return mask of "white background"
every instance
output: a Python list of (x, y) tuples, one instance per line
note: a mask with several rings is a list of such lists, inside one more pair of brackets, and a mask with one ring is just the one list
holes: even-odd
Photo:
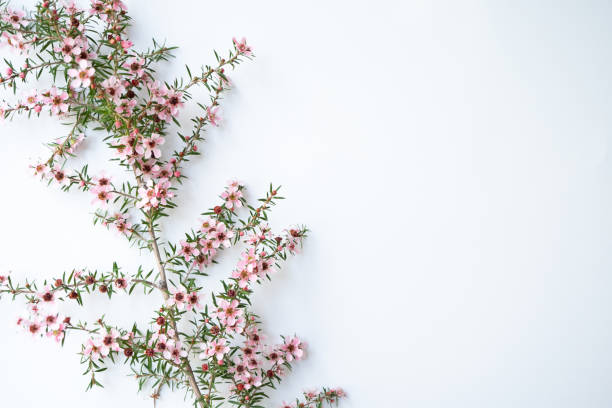
[[(612, 109), (610, 27), (612, 8), (607, 1), (410, 1), (157, 1), (128, 1), (134, 21), (132, 32), (137, 47), (145, 47), (153, 36), (181, 47), (170, 66), (160, 71), (167, 80), (184, 73), (184, 64), (214, 63), (211, 49), (227, 50), (233, 36), (247, 36), (258, 57), (231, 74), (235, 87), (223, 103), (224, 125), (207, 133), (204, 155), (187, 170), (190, 180), (180, 192), (181, 207), (166, 226), (166, 238), (176, 240), (197, 222), (198, 214), (213, 205), (226, 180), (234, 176), (246, 183), (251, 198), (259, 197), (270, 181), (282, 185), (287, 200), (275, 209), (272, 224), (277, 230), (293, 223), (306, 223), (312, 231), (302, 254), (292, 259), (274, 281), (258, 289), (254, 308), (263, 316), (268, 335), (299, 333), (309, 344), (308, 356), (273, 396), (271, 408), (313, 386), (342, 386), (350, 394), (342, 407), (609, 407), (612, 403), (612, 309), (611, 301), (612, 164), (609, 148)], [(112, 233), (91, 224), (91, 196), (80, 193), (63, 194), (31, 178), (29, 164), (46, 154), (42, 143), (67, 131), (52, 119), (28, 120), (22, 118), (1, 127), (0, 170), (2, 177), (0, 269), (16, 276), (52, 277), (68, 269), (86, 266), (107, 270), (115, 260), (127, 270), (152, 262)], [(14, 327), (14, 319), (24, 305), (4, 299), (0, 310), (0, 387), (3, 406), (36, 407), (151, 407), (149, 392), (136, 395), (136, 385), (123, 368), (110, 370), (101, 377), (107, 388), (87, 393), (76, 353), (82, 340), (74, 337), (62, 350), (45, 340), (34, 341)], [(96, 295), (90, 303), (90, 321), (105, 312), (109, 320), (124, 324), (146, 320), (160, 299), (137, 296), (111, 303)], [(92, 171), (104, 169), (106, 154), (93, 135), (83, 146), (83, 160), (92, 161)], [(229, 252), (211, 273), (213, 282), (229, 273), (238, 253)], [(180, 394), (164, 393), (159, 407), (187, 407)]]

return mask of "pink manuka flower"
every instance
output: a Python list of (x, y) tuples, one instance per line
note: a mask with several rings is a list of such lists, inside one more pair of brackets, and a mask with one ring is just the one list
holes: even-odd
[(285, 344), (281, 345), (281, 351), (285, 352), (285, 356), (286, 361), (290, 362), (294, 360), (301, 360), (303, 356), (303, 352), (301, 340), (296, 337), (290, 337), (285, 340)]
[(234, 324), (228, 324), (225, 328), (228, 333), (234, 333), (239, 334), (243, 333), (245, 320), (243, 316), (238, 316)]
[(244, 311), (238, 307), (239, 305), (238, 300), (234, 299), (230, 302), (224, 299), (219, 302), (219, 306), (217, 310), (212, 315), (216, 316), (223, 325), (233, 325), (237, 322), (238, 317), (243, 315)]
[(210, 259), (205, 253), (201, 252), (200, 254), (195, 257), (194, 258), (193, 263), (194, 267), (196, 267), (200, 270), (204, 267), (210, 264), (211, 260)]
[(200, 221), (200, 230), (203, 234), (207, 235), (212, 232), (215, 232), (216, 230), (217, 221), (209, 217), (206, 218)]
[(201, 252), (209, 257), (213, 257), (216, 253), (217, 252), (216, 248), (218, 248), (218, 241), (216, 241), (209, 239), (205, 239), (203, 238), (199, 240), (199, 244), (201, 245)]
[(32, 109), (40, 102), (40, 98), (36, 89), (31, 89), (33, 90), (30, 90), (24, 94), (23, 103), (25, 105), (29, 108)]
[(257, 349), (261, 348), (263, 342), (265, 338), (261, 333), (259, 329), (255, 324), (247, 329), (245, 334), (247, 338), (246, 344), (248, 347)]
[(72, 68), (68, 70), (68, 75), (73, 78), (70, 84), (72, 88), (76, 89), (81, 87), (86, 88), (90, 86), (95, 72), (95, 68), (91, 67), (88, 61), (83, 59), (84, 60), (80, 60), (78, 69)]
[(241, 41), (237, 41), (237, 39), (233, 37), (233, 42), (235, 46), (237, 51), (241, 54), (245, 56), (250, 56), (252, 53), (252, 48), (246, 44), (246, 38), (243, 37)]
[(114, 103), (117, 104), (125, 90), (125, 88), (121, 80), (114, 76), (112, 76), (102, 82), (101, 85), (104, 90)]
[(220, 195), (225, 201), (225, 206), (229, 209), (242, 207), (241, 199), (243, 195), (241, 191), (237, 189), (232, 188), (228, 188)]
[(102, 339), (100, 338), (92, 339), (94, 338), (89, 338), (86, 343), (85, 348), (83, 352), (84, 355), (89, 355), (92, 359), (97, 360), (103, 358), (107, 356), (109, 352), (109, 348), (103, 348)]
[(209, 234), (210, 238), (213, 242), (213, 245), (217, 248), (221, 245), (228, 249), (231, 245), (231, 239), (235, 235), (233, 231), (227, 229), (226, 225), (223, 223), (218, 223), (214, 231)]
[(171, 360), (176, 364), (180, 364), (182, 358), (187, 356), (186, 350), (184, 350), (181, 342), (170, 339), (167, 343), (167, 347), (163, 354), (164, 358)]
[(42, 330), (42, 326), (39, 322), (35, 321), (25, 321), (22, 323), (27, 330), (34, 336), (35, 335), (40, 334), (41, 330)]
[(184, 105), (183, 100), (183, 93), (176, 91), (169, 91), (165, 103), (169, 110), (171, 115), (176, 117), (180, 108)]
[(73, 154), (76, 150), (80, 144), (81, 144), (85, 137), (84, 133), (80, 133), (72, 142), (70, 146), (67, 150), (69, 153)]
[(42, 291), (37, 294), (40, 300), (45, 304), (49, 305), (53, 305), (55, 301), (55, 295), (50, 286), (48, 285), (44, 287)]
[(260, 375), (256, 373), (253, 374), (249, 376), (249, 377), (245, 383), (245, 389), (249, 389), (253, 387), (257, 387), (261, 386), (262, 382), (262, 379)]
[(64, 171), (59, 164), (56, 163), (53, 168), (52, 171), (53, 178), (61, 185), (65, 185), (69, 182), (69, 178), (66, 175)]
[(137, 77), (142, 77), (144, 73), (144, 69), (143, 69), (145, 62), (144, 58), (136, 57), (132, 57), (127, 60), (123, 65), (123, 67), (129, 70), (131, 74), (135, 75)]
[(202, 310), (202, 305), (198, 302), (200, 301), (200, 297), (198, 293), (194, 291), (194, 292), (189, 293), (187, 296), (187, 302), (186, 309), (190, 311), (191, 310), (193, 309), (198, 310)]
[(136, 147), (136, 152), (141, 155), (148, 159), (152, 157), (157, 158), (161, 157), (161, 153), (160, 146), (164, 144), (165, 140), (163, 137), (158, 134), (153, 133), (149, 138), (143, 138), (142, 143)]
[(22, 54), (27, 52), (30, 47), (30, 43), (24, 39), (23, 35), (20, 33), (12, 35), (5, 31), (1, 33), (0, 39), (0, 43), (6, 43), (8, 46)]
[(136, 173), (141, 176), (146, 180), (151, 179), (156, 176), (160, 168), (156, 163), (156, 159), (151, 159), (146, 161), (140, 160), (138, 162), (139, 166), (140, 167), (136, 169)]
[(53, 337), (56, 342), (61, 342), (63, 338), (64, 338), (66, 325), (64, 323), (60, 323), (57, 327), (51, 330), (47, 331), (47, 334), (46, 332), (47, 337)]
[(276, 349), (272, 349), (268, 354), (267, 357), (270, 362), (275, 365), (280, 365), (284, 363), (283, 354), (283, 353)]
[(99, 176), (95, 176), (93, 177), (93, 181), (97, 187), (100, 187), (105, 189), (110, 190), (112, 186), (111, 183), (111, 177), (106, 175), (104, 171), (103, 170)]
[[(132, 229), (132, 223), (127, 221), (127, 219), (121, 214), (116, 214), (115, 216), (115, 220), (113, 223), (113, 225), (115, 229), (118, 233), (124, 234), (128, 234)], [(119, 279), (115, 280), (116, 286), (117, 286), (121, 288), (118, 283)], [(122, 280), (126, 281), (126, 287), (128, 283), (125, 279), (124, 279)]]
[(234, 374), (234, 380), (239, 381), (245, 382), (250, 375), (246, 365), (240, 357), (237, 356), (233, 358), (233, 365), (228, 368), (228, 373)]
[(232, 272), (232, 278), (236, 279), (240, 288), (244, 289), (248, 286), (250, 282), (253, 282), (257, 280), (257, 274), (254, 269), (250, 271), (246, 268), (240, 268), (242, 269), (237, 269)]
[(218, 339), (210, 342), (207, 346), (204, 352), (200, 354), (200, 358), (203, 359), (214, 356), (218, 361), (222, 361), (224, 354), (228, 353), (230, 350), (229, 346), (227, 346), (227, 339)]
[(57, 329), (59, 326), (60, 322), (58, 318), (58, 314), (56, 313), (49, 313), (43, 316), (42, 324), (52, 330)]
[(156, 208), (159, 204), (159, 200), (157, 196), (157, 190), (152, 180), (148, 180), (148, 181), (145, 187), (139, 187), (138, 191), (138, 195), (140, 199), (136, 205), (140, 208), (147, 207), (151, 207)]
[(258, 256), (254, 248), (250, 248), (248, 251), (243, 253), (237, 265), (237, 269), (245, 269), (249, 272), (256, 272), (258, 265)]
[(179, 253), (184, 256), (185, 260), (189, 262), (192, 256), (195, 256), (199, 254), (199, 250), (196, 248), (196, 244), (187, 242), (185, 240), (181, 240), (180, 243), (182, 247)]
[(174, 193), (170, 190), (171, 184), (168, 179), (161, 179), (156, 186), (156, 195), (159, 201), (163, 205), (167, 205), (167, 199), (174, 197)]
[(74, 55), (77, 55), (81, 53), (81, 49), (78, 44), (76, 38), (67, 38), (63, 39), (62, 45), (55, 48), (56, 53), (60, 51), (64, 56), (64, 61), (67, 63), (71, 62)]
[(179, 310), (183, 310), (185, 307), (185, 303), (187, 300), (187, 294), (183, 291), (173, 288), (174, 289), (170, 289), (170, 296), (166, 302), (166, 306), (171, 306), (176, 305), (176, 306)]
[(167, 335), (166, 334), (154, 333), (149, 343), (151, 346), (154, 342), (155, 344), (155, 351), (156, 351), (163, 354), (167, 349), (168, 348), (168, 344), (167, 344), (169, 340)]
[(50, 109), (53, 114), (59, 115), (68, 112), (69, 105), (65, 102), (69, 96), (67, 92), (63, 91), (59, 91), (56, 87), (52, 87), (49, 91), (49, 96), (46, 101), (47, 104), (50, 105)]
[(22, 22), (22, 20), (25, 16), (25, 12), (20, 10), (15, 10), (7, 9), (6, 14), (2, 15), (2, 20), (10, 24), (16, 29), (20, 28), (20, 26)]
[(116, 288), (119, 289), (126, 289), (128, 285), (128, 281), (126, 278), (120, 277), (116, 279), (114, 283)]
[(270, 258), (266, 259), (264, 258), (258, 263), (257, 272), (258, 270), (258, 275), (261, 277), (267, 276), (272, 273), (275, 272), (274, 263), (272, 259)]
[(108, 204), (108, 202), (114, 198), (114, 193), (110, 191), (107, 187), (100, 186), (96, 186), (90, 189), (90, 190), (95, 196), (94, 200), (92, 200), (92, 204), (97, 204), (105, 208)]
[(101, 350), (101, 354), (105, 355), (105, 356), (109, 354), (110, 350), (117, 352), (120, 350), (119, 344), (118, 344), (116, 339), (120, 337), (120, 333), (116, 329), (112, 328), (101, 340), (101, 344), (100, 346)]
[(220, 107), (216, 106), (212, 108), (211, 107), (207, 107), (206, 112), (207, 110), (207, 117), (209, 122), (214, 126), (219, 126), (219, 121), (220, 123), (221, 118), (218, 112), (219, 108)]

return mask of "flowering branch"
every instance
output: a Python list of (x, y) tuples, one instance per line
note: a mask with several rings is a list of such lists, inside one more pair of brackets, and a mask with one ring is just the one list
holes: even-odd
[[(50, 157), (32, 165), (34, 175), (66, 192), (76, 189), (91, 194), (95, 206), (94, 223), (113, 229), (154, 258), (155, 270), (140, 268), (133, 274), (125, 274), (115, 261), (110, 272), (75, 269), (49, 281), (16, 283), (9, 275), (0, 276), (0, 296), (26, 299), (27, 311), (16, 323), (33, 335), (52, 337), (62, 344), (70, 331), (87, 335), (80, 353), (88, 380), (87, 389), (100, 385), (100, 375), (121, 356), (130, 367), (140, 390), (149, 385), (155, 402), (164, 388), (185, 390), (191, 396), (195, 407), (206, 408), (225, 406), (258, 407), (267, 396), (264, 390), (277, 387), (294, 362), (304, 358), (304, 344), (297, 336), (282, 336), (279, 343), (266, 343), (259, 317), (250, 310), (254, 285), (270, 279), (290, 255), (297, 254), (308, 231), (303, 225), (274, 234), (267, 224), (271, 208), (283, 199), (272, 185), (255, 207), (247, 202), (245, 185), (231, 180), (222, 192), (219, 204), (202, 213), (199, 224), (176, 243), (164, 242), (159, 220), (173, 213), (187, 162), (198, 154), (206, 127), (220, 125), (220, 102), (231, 84), (227, 72), (253, 56), (245, 40), (233, 39), (233, 46), (223, 57), (214, 51), (216, 64), (204, 66), (196, 76), (187, 66), (187, 76), (166, 84), (155, 78), (155, 67), (171, 58), (174, 48), (156, 42), (145, 52), (136, 51), (126, 33), (131, 21), (121, 0), (92, 0), (89, 10), (81, 10), (72, 2), (40, 1), (30, 13), (10, 8), (0, 0), (0, 44), (26, 56), (21, 67), (7, 60), (0, 84), (15, 95), (22, 86), (46, 76), (54, 84), (48, 89), (23, 90), (14, 102), (0, 102), (0, 119), (14, 119), (18, 114), (54, 116), (72, 125), (66, 136), (50, 142)], [(73, 321), (59, 312), (59, 303), (74, 301), (83, 307), (85, 294), (99, 293), (109, 297), (119, 293), (130, 295), (140, 286), (144, 294), (161, 293), (161, 302), (147, 324), (121, 328), (99, 317), (92, 323)], [(109, 168), (91, 173), (88, 163), (79, 169), (70, 169), (70, 158), (77, 155), (81, 143), (93, 129), (106, 133), (102, 141), (113, 153), (112, 162), (130, 178), (119, 183)], [(212, 293), (206, 303), (202, 279), (220, 251), (235, 245), (244, 245), (242, 255), (227, 277), (220, 282), (223, 289)], [(193, 128), (184, 134), (177, 119), (185, 104), (191, 100), (190, 88), (202, 85), (209, 93), (209, 104), (196, 103), (203, 111), (191, 120)], [(320, 392), (308, 392), (291, 407), (318, 407), (335, 404), (345, 394), (339, 389), (324, 389)], [(181, 147), (171, 153), (164, 150), (166, 140), (176, 140)]]

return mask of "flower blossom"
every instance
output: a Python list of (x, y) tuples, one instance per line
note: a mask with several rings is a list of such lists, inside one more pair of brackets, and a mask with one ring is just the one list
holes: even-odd
[(161, 153), (160, 146), (164, 144), (165, 140), (163, 137), (158, 134), (153, 133), (150, 137), (143, 139), (142, 143), (136, 147), (136, 152), (141, 155), (148, 159), (152, 157), (157, 158), (161, 157)]
[(20, 26), (22, 22), (22, 20), (25, 16), (25, 12), (21, 10), (15, 10), (7, 9), (6, 14), (2, 15), (2, 21), (4, 21), (10, 24), (16, 29), (20, 28)]
[(203, 353), (200, 354), (200, 358), (203, 359), (214, 356), (217, 360), (219, 362), (223, 360), (223, 356), (230, 351), (230, 347), (226, 345), (227, 341), (226, 339), (217, 339), (210, 342), (207, 346)]
[(219, 123), (221, 119), (218, 112), (219, 108), (220, 107), (216, 106), (214, 107), (207, 107), (206, 111), (207, 113), (207, 118), (210, 123), (214, 126), (219, 126)]
[(241, 199), (243, 195), (241, 191), (237, 188), (229, 187), (220, 196), (225, 200), (225, 204), (228, 209), (238, 208), (242, 207), (242, 203)]
[(81, 87), (86, 88), (90, 86), (95, 72), (95, 68), (91, 67), (88, 61), (83, 59), (84, 60), (80, 60), (78, 69), (72, 68), (68, 70), (68, 75), (73, 78), (70, 84), (72, 88), (76, 89)]
[(286, 361), (290, 362), (294, 360), (301, 360), (303, 356), (303, 352), (301, 340), (296, 337), (291, 337), (286, 339), (284, 344), (281, 347), (281, 351), (285, 352), (285, 357)]
[(66, 102), (69, 96), (67, 92), (63, 91), (59, 91), (56, 87), (52, 87), (49, 91), (46, 100), (46, 104), (50, 105), (50, 109), (53, 114), (59, 115), (67, 112), (69, 106)]
[(213, 315), (217, 317), (222, 324), (231, 326), (235, 324), (238, 318), (243, 315), (244, 311), (238, 307), (240, 303), (235, 299), (230, 302), (224, 299), (219, 302), (219, 306)]
[(87, 356), (88, 355), (95, 360), (106, 357), (109, 352), (109, 348), (103, 348), (102, 341), (100, 338), (88, 338), (83, 354)]
[(176, 305), (176, 307), (180, 310), (181, 310), (185, 309), (185, 303), (187, 300), (187, 294), (183, 291), (175, 289), (170, 289), (170, 295), (166, 302), (167, 307), (168, 306), (172, 306)]
[(127, 60), (123, 65), (123, 67), (129, 70), (131, 74), (135, 75), (137, 77), (142, 77), (144, 73), (144, 69), (143, 69), (145, 62), (144, 58), (136, 57), (132, 57)]
[(246, 56), (250, 56), (252, 53), (252, 48), (246, 44), (246, 38), (243, 37), (241, 41), (239, 41), (235, 38), (233, 38), (233, 42), (235, 46), (237, 51), (241, 54)]

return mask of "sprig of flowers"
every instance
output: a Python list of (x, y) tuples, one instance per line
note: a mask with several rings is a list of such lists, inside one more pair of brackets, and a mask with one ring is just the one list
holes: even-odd
[[(34, 175), (66, 192), (76, 189), (91, 195), (95, 223), (111, 229), (153, 257), (156, 269), (148, 270), (142, 266), (133, 274), (124, 273), (115, 261), (108, 272), (76, 268), (52, 280), (16, 282), (8, 275), (0, 275), (0, 296), (25, 299), (26, 310), (16, 323), (32, 335), (51, 338), (62, 344), (70, 332), (84, 333), (81, 360), (88, 378), (87, 389), (101, 385), (99, 375), (119, 358), (130, 366), (140, 390), (149, 385), (156, 401), (165, 387), (185, 390), (199, 408), (227, 406), (259, 407), (267, 397), (266, 391), (280, 383), (295, 362), (305, 358), (305, 342), (295, 335), (281, 336), (278, 341), (267, 342), (259, 316), (251, 312), (251, 297), (256, 285), (272, 278), (289, 256), (298, 253), (309, 230), (299, 225), (275, 234), (267, 224), (271, 208), (283, 199), (272, 185), (255, 206), (248, 203), (245, 185), (235, 180), (229, 181), (219, 196), (219, 204), (202, 213), (198, 225), (177, 242), (162, 242), (160, 220), (171, 215), (186, 174), (185, 165), (198, 154), (206, 127), (221, 125), (220, 102), (232, 83), (227, 72), (254, 55), (245, 38), (232, 40), (232, 48), (222, 55), (214, 51), (216, 63), (194, 71), (186, 67), (186, 76), (167, 83), (156, 79), (156, 65), (171, 59), (174, 48), (154, 42), (147, 51), (136, 50), (126, 33), (131, 21), (122, 0), (92, 0), (89, 9), (79, 9), (73, 1), (41, 0), (31, 12), (17, 10), (0, 0), (0, 43), (21, 55), (24, 62), (18, 65), (7, 60), (0, 77), (0, 85), (13, 93), (14, 101), (0, 101), (0, 119), (49, 115), (71, 124), (66, 136), (49, 142), (50, 156), (31, 165)], [(146, 295), (161, 295), (159, 307), (152, 312), (148, 324), (121, 328), (100, 317), (91, 322), (74, 322), (60, 311), (62, 302), (75, 302), (83, 307), (87, 295), (135, 294), (138, 287)], [(108, 169), (92, 171), (87, 163), (79, 169), (70, 168), (70, 158), (78, 154), (81, 144), (93, 130), (106, 132), (102, 141), (113, 153), (112, 161), (128, 180), (123, 180)], [(236, 264), (221, 283), (222, 290), (209, 293), (201, 280), (222, 250), (238, 244), (244, 248)], [(183, 131), (178, 120), (196, 85), (209, 92), (208, 103), (197, 103), (202, 112), (190, 119), (192, 130)], [(290, 407), (316, 407), (336, 403), (345, 393), (339, 389), (324, 389), (320, 392), (307, 392)], [(46, 89), (31, 89), (24, 86), (45, 76), (54, 84)], [(166, 141), (180, 141), (176, 151), (167, 152)]]

